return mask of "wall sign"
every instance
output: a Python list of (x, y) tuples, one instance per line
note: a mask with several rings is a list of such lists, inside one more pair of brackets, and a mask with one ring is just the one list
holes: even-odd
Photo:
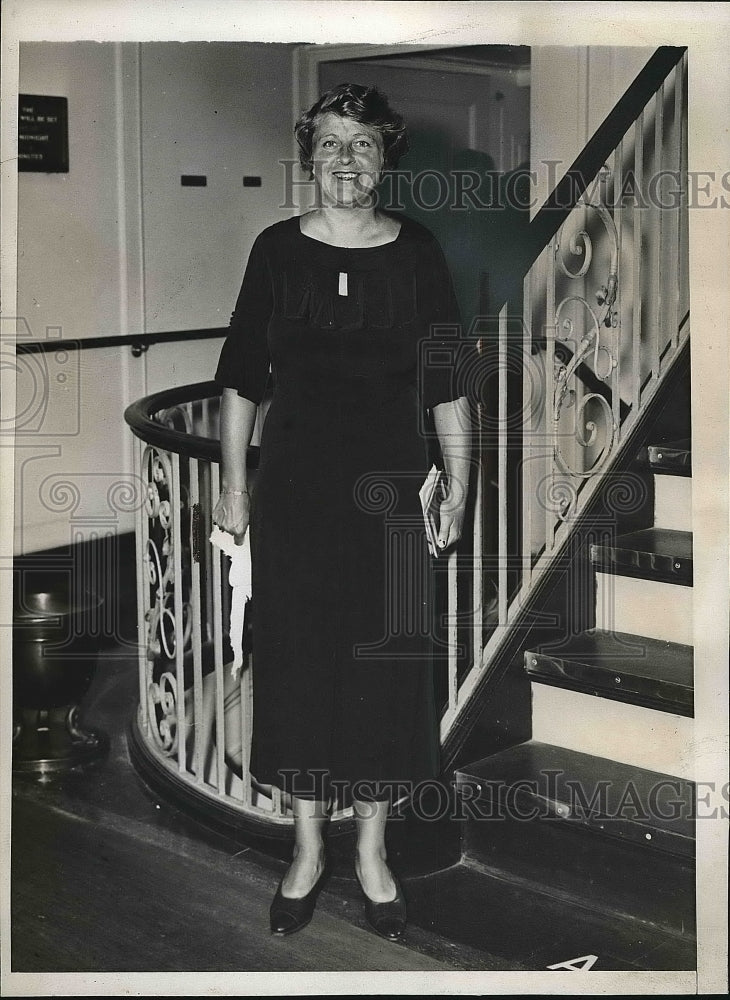
[(18, 171), (53, 172), (69, 172), (68, 127), (68, 98), (19, 94), (18, 145)]

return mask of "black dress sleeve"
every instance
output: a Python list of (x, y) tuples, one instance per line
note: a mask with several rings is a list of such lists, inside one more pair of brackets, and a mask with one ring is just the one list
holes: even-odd
[(437, 240), (433, 236), (426, 242), (418, 276), (418, 300), (425, 304), (425, 318), (429, 328), (420, 350), (419, 377), (421, 404), (429, 410), (440, 403), (454, 400), (465, 395), (464, 370), (464, 340), (462, 331), (460, 311), (447, 262)]
[(242, 284), (230, 322), (227, 336), (222, 348), (214, 379), (222, 386), (236, 389), (239, 395), (259, 404), (264, 397), (269, 373), (270, 361), (267, 340), (268, 323), (273, 309), (272, 280), (264, 248), (264, 239), (260, 233), (251, 249)]

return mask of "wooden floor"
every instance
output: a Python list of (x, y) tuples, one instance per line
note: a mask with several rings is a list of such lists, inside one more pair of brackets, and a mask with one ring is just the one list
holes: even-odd
[(11, 971), (19, 973), (252, 972), (489, 972), (545, 971), (552, 964), (595, 955), (595, 972), (693, 968), (693, 954), (664, 935), (630, 921), (619, 921), (460, 860), (433, 874), (408, 873), (408, 859), (399, 851), (393, 853), (393, 865), (402, 877), (411, 916), (405, 942), (385, 942), (367, 927), (349, 856), (341, 859), (320, 897), (312, 923), (292, 937), (273, 938), (268, 929), (268, 908), (291, 848), (283, 843), (278, 857), (206, 830), (147, 789), (130, 764), (124, 731), (136, 701), (136, 663), (122, 657), (108, 660), (96, 678), (86, 704), (87, 721), (104, 729), (111, 739), (108, 758), (41, 781), (21, 775), (14, 779), (11, 902)]
[(387, 971), (515, 970), (523, 967), (480, 949), (456, 943), (420, 926), (409, 926), (406, 943), (384, 942), (365, 924), (362, 899), (353, 878), (332, 877), (320, 896), (313, 921), (299, 933), (282, 939), (269, 934), (267, 911), (286, 862), (205, 830), (146, 789), (129, 762), (124, 731), (135, 702), (136, 665), (122, 658), (108, 661), (97, 677), (86, 701), (86, 719), (109, 734), (111, 747), (106, 759), (40, 781), (24, 775), (14, 778), (11, 892), (11, 960), (13, 972), (36, 972)]
[(299, 934), (280, 940), (268, 932), (268, 909), (279, 876), (242, 857), (195, 858), (152, 843), (141, 843), (136, 837), (27, 801), (15, 800), (16, 831), (36, 831), (32, 837), (17, 835), (13, 867), (14, 895), (12, 938), (12, 970), (48, 972), (243, 971), (438, 970), (463, 968), (463, 964), (430, 957), (422, 935), (419, 950), (387, 943), (360, 926), (355, 904), (331, 891), (322, 895), (313, 922)]

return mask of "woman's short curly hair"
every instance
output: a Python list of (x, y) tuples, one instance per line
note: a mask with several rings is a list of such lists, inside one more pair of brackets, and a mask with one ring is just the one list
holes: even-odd
[(395, 169), (401, 157), (408, 151), (409, 143), (404, 118), (391, 108), (385, 96), (376, 87), (349, 83), (341, 83), (322, 95), (315, 104), (297, 120), (294, 131), (299, 147), (300, 164), (311, 176), (313, 165), (313, 138), (319, 119), (328, 112), (353, 120), (380, 132), (383, 142), (384, 168)]

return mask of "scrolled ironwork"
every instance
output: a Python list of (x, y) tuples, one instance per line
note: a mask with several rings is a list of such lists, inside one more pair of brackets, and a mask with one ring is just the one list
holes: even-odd
[[(555, 244), (555, 253), (557, 262), (560, 268), (565, 275), (570, 278), (576, 278), (584, 276), (588, 271), (591, 265), (593, 252), (591, 239), (586, 230), (580, 230), (579, 232), (572, 235), (569, 245), (570, 252), (575, 256), (584, 256), (584, 259), (578, 271), (574, 272), (568, 268), (561, 253), (560, 234), (559, 234)], [(582, 247), (578, 241), (579, 237), (582, 241)]]
[(171, 672), (164, 672), (156, 683), (150, 680), (148, 687), (148, 706), (149, 718), (154, 722), (151, 728), (155, 742), (162, 753), (168, 756), (175, 754), (177, 750), (177, 739), (178, 725), (176, 695), (176, 678)]
[[(567, 294), (557, 303), (553, 320), (557, 338), (564, 341), (571, 338), (577, 341), (577, 347), (571, 359), (556, 361), (554, 373), (553, 412), (554, 443), (553, 448), (555, 466), (561, 473), (580, 478), (587, 478), (601, 471), (609, 459), (617, 439), (617, 430), (610, 404), (600, 393), (592, 392), (583, 396), (575, 407), (579, 394), (578, 372), (581, 367), (590, 361), (593, 373), (598, 380), (607, 383), (613, 379), (618, 365), (616, 338), (612, 333), (610, 345), (601, 339), (606, 328), (613, 330), (617, 327), (617, 314), (614, 308), (619, 288), (619, 242), (616, 224), (606, 206), (582, 199), (575, 208), (595, 212), (609, 241), (610, 253), (608, 273), (596, 291), (597, 310), (582, 294)], [(558, 426), (565, 407), (574, 406), (575, 433), (574, 439), (584, 452), (596, 445), (600, 431), (595, 418), (586, 419), (586, 409), (596, 400), (603, 419), (605, 440), (599, 456), (589, 468), (575, 468), (563, 455), (558, 436)], [(563, 233), (562, 227), (557, 236), (554, 253), (561, 272), (571, 280), (586, 277), (595, 258), (593, 247), (594, 241), (586, 229), (582, 228), (571, 236), (568, 245), (571, 254), (585, 257), (581, 266), (576, 272), (567, 267), (561, 250)], [(585, 318), (580, 329), (576, 330), (578, 321), (565, 314), (571, 305)], [(612, 385), (612, 392), (618, 392), (618, 385)]]
[(604, 416), (604, 426), (606, 438), (600, 454), (590, 468), (578, 470), (570, 466), (557, 443), (554, 447), (554, 457), (556, 466), (563, 474), (586, 479), (602, 471), (606, 466), (612, 454), (617, 438), (617, 426), (613, 418), (610, 403), (600, 393), (587, 393), (576, 408), (575, 422), (576, 426), (575, 438), (581, 447), (587, 450), (595, 445), (598, 439), (599, 429), (596, 420), (587, 419), (582, 423), (586, 409), (591, 402), (596, 401), (599, 405)]
[[(192, 635), (192, 620), (188, 590), (189, 586), (185, 572), (180, 580), (175, 577), (175, 551), (178, 546), (182, 555), (184, 548), (182, 537), (175, 537), (175, 505), (182, 509), (187, 502), (188, 490), (176, 481), (170, 455), (155, 446), (148, 446), (143, 450), (142, 467), (145, 483), (145, 514), (148, 525), (146, 547), (143, 557), (146, 579), (149, 583), (148, 606), (145, 612), (148, 708), (156, 745), (166, 754), (176, 753), (176, 677), (166, 666), (178, 660), (178, 643), (181, 636), (183, 651), (190, 647)], [(177, 623), (174, 611), (176, 587), (182, 590), (182, 622)]]

